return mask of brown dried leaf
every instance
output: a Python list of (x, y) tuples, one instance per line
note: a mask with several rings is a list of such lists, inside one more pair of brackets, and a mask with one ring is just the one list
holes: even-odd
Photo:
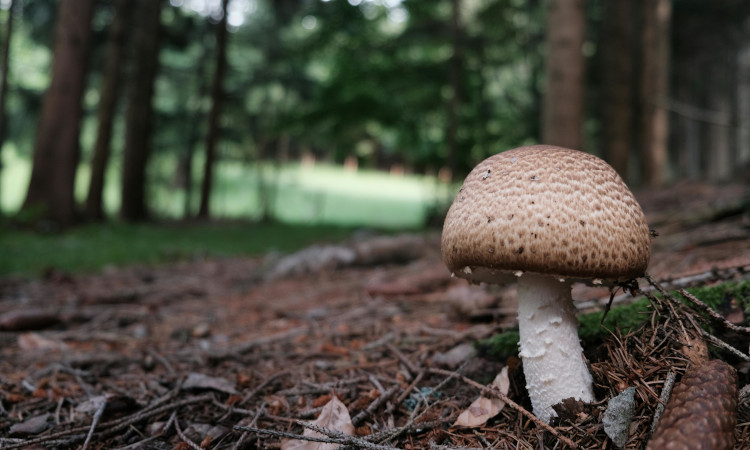
[[(502, 400), (480, 396), (465, 410), (460, 414), (453, 426), (460, 427), (478, 427), (483, 425), (502, 410), (505, 404)], [(503, 394), (507, 394), (509, 389), (509, 384), (508, 369), (506, 365), (501, 371), (494, 380), (491, 385), (497, 387)]]
[(182, 385), (183, 389), (205, 389), (214, 390), (230, 394), (237, 394), (234, 383), (224, 378), (208, 376), (200, 373), (193, 372), (188, 375), (188, 377)]
[[(322, 410), (319, 416), (313, 423), (319, 427), (340, 432), (349, 435), (354, 435), (354, 428), (348, 411), (345, 405), (334, 395)], [(338, 448), (341, 444), (306, 441), (297, 439), (284, 439), (281, 443), (281, 450), (332, 450)], [(306, 428), (303, 433), (303, 436), (325, 438), (326, 436), (318, 432)]]

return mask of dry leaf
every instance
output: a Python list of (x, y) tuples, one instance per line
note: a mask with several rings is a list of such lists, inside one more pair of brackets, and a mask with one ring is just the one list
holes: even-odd
[[(483, 425), (490, 419), (496, 415), (501, 411), (505, 404), (502, 400), (480, 396), (465, 410), (460, 414), (453, 426), (474, 428)], [(509, 389), (509, 384), (508, 369), (506, 365), (496, 377), (491, 385), (499, 389), (501, 393), (507, 394)]]
[(208, 376), (200, 373), (193, 372), (188, 375), (188, 377), (182, 385), (183, 389), (205, 389), (214, 390), (230, 394), (237, 394), (234, 383), (224, 378)]
[[(319, 427), (349, 435), (354, 435), (354, 427), (347, 409), (345, 405), (334, 395), (331, 399), (323, 408), (319, 416), (313, 423)], [(294, 439), (284, 439), (281, 443), (281, 450), (332, 450), (338, 448), (341, 444), (317, 442)], [(326, 436), (318, 432), (306, 428), (303, 433), (303, 436), (325, 438)]]
[(69, 350), (69, 346), (60, 340), (45, 337), (37, 333), (29, 332), (18, 335), (17, 344), (19, 348), (25, 351), (64, 351)]

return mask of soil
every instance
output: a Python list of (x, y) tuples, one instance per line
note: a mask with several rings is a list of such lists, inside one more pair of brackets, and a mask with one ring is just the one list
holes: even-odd
[[(645, 279), (639, 282), (654, 304), (652, 315), (637, 332), (626, 335), (603, 333), (602, 340), (586, 349), (600, 402), (593, 405), (567, 405), (549, 428), (532, 417), (517, 356), (499, 358), (479, 353), (470, 344), (515, 326), (514, 290), (472, 285), (451, 277), (440, 259), (438, 231), (416, 235), (378, 236), (363, 233), (342, 244), (318, 246), (295, 255), (191, 260), (170, 265), (108, 268), (96, 274), (72, 275), (53, 267), (41, 279), (0, 278), (0, 448), (336, 448), (341, 445), (357, 448), (615, 448), (601, 423), (608, 400), (631, 386), (636, 388), (634, 416), (625, 448), (643, 448), (651, 433), (651, 425), (665, 381), (672, 371), (678, 380), (695, 362), (684, 344), (705, 340), (713, 358), (723, 359), (737, 370), (739, 387), (747, 385), (750, 360), (745, 359), (750, 341), (744, 312), (732, 298), (713, 320), (694, 305), (674, 302), (672, 296), (653, 297), (651, 284)], [(655, 285), (673, 288), (750, 279), (750, 191), (746, 185), (681, 184), (639, 196), (656, 236), (649, 273)], [(301, 423), (315, 421), (335, 396), (346, 406), (353, 429), (350, 437), (323, 430), (319, 442), (283, 441), (284, 435), (301, 436), (306, 428)], [(453, 427), (457, 416), (480, 394), (507, 401), (500, 413), (481, 426)], [(608, 288), (576, 286), (574, 295), (583, 310), (603, 310), (610, 297)], [(735, 448), (750, 448), (750, 409), (741, 396), (735, 433)], [(507, 365), (510, 390), (482, 389)], [(700, 324), (720, 322), (713, 335), (701, 334)], [(616, 304), (634, 300), (630, 294), (616, 296)]]

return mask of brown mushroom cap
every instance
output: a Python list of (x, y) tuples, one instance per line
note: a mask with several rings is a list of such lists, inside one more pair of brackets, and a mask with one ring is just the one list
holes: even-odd
[(650, 256), (650, 231), (640, 206), (617, 172), (604, 161), (587, 153), (553, 146), (538, 145), (513, 149), (490, 157), (477, 165), (466, 178), (447, 214), (442, 235), (442, 257), (448, 268), (458, 276), (481, 281), (496, 281), (505, 272), (525, 271), (571, 278), (587, 278), (607, 280), (622, 280), (641, 276), (646, 270)]

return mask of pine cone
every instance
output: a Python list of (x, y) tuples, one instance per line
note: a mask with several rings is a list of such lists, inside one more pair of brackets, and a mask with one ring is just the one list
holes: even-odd
[(670, 399), (646, 450), (683, 450), (702, 449), (717, 450), (732, 449), (734, 444), (734, 429), (737, 422), (737, 372), (729, 365), (719, 360), (713, 360), (696, 367), (687, 372), (680, 383), (673, 390)]

